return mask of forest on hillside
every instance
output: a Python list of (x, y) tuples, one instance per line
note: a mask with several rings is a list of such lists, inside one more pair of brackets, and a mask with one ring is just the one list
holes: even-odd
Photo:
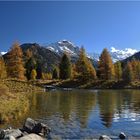
[[(33, 52), (30, 48), (25, 51), (24, 55), (22, 49), (18, 43), (14, 43), (10, 50), (4, 57), (2, 55), (0, 58), (0, 79), (12, 78), (22, 80), (32, 80), (34, 81), (38, 79), (47, 80), (56, 80), (79, 79), (84, 82), (87, 81), (94, 81), (102, 80), (106, 81), (113, 80), (118, 81), (122, 80), (128, 82), (128, 83), (134, 81), (140, 81), (140, 61), (134, 59), (126, 63), (123, 63), (120, 61), (113, 63), (110, 55), (107, 49), (105, 48), (100, 55), (97, 67), (94, 67), (90, 60), (87, 58), (85, 49), (81, 46), (80, 52), (78, 58), (76, 62), (72, 62), (68, 54), (64, 53), (58, 65), (52, 63), (53, 67), (50, 71), (46, 71), (42, 70), (44, 69), (41, 63), (37, 62), (35, 56), (34, 58)], [(46, 60), (49, 61), (51, 60)]]

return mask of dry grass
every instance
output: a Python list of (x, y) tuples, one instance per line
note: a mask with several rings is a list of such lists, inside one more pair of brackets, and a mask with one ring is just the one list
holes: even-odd
[(35, 91), (41, 90), (43, 89), (39, 87), (25, 81), (20, 81), (13, 79), (11, 79), (6, 80), (1, 80), (0, 83), (0, 123), (6, 122), (11, 120), (12, 119), (16, 119), (22, 115), (28, 110), (29, 106), (29, 102), (28, 93)]

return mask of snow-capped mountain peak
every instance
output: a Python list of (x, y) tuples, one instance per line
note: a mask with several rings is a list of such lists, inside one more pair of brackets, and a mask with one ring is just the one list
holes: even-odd
[(137, 52), (138, 52), (138, 50), (129, 48), (126, 48), (123, 50), (116, 49), (115, 47), (111, 47), (111, 49), (110, 53), (112, 57), (113, 61), (114, 62), (125, 59), (130, 56), (131, 56)]
[(0, 52), (1, 55), (3, 55), (7, 53), (8, 52)]
[(129, 54), (133, 55), (134, 53), (138, 52), (138, 50), (129, 48), (125, 48), (124, 50), (119, 50), (114, 47), (111, 47), (111, 52), (114, 53), (125, 54)]
[[(61, 56), (63, 53), (67, 53), (68, 54), (72, 57), (78, 57), (79, 52), (80, 48), (70, 41), (66, 40), (60, 40), (62, 41), (58, 41), (58, 42), (47, 45), (46, 48), (56, 53)], [(137, 52), (138, 52), (138, 50), (129, 48), (126, 48), (122, 50), (116, 49), (115, 47), (111, 47), (110, 51), (109, 51), (112, 58), (113, 62), (116, 62), (121, 60), (126, 59), (126, 58), (131, 56)], [(87, 53), (87, 57), (96, 61), (100, 60), (99, 59), (100, 54), (99, 54), (95, 52), (91, 53)]]
[(70, 56), (74, 56), (77, 55), (78, 51), (79, 53), (79, 47), (76, 46), (76, 45), (69, 41), (65, 40), (60, 40), (62, 41), (59, 41), (55, 43), (50, 44), (46, 46), (47, 48), (48, 49), (60, 55), (64, 53), (68, 53)]

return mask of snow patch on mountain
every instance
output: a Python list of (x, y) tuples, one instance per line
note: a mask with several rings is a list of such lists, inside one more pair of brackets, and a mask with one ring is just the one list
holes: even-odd
[(116, 53), (124, 55), (128, 55), (126, 54), (131, 55), (132, 55), (136, 53), (137, 51), (138, 53), (138, 50), (129, 48), (125, 48), (124, 50), (119, 50), (114, 47), (111, 47), (111, 51), (112, 53)]
[(1, 55), (3, 55), (7, 53), (8, 52), (0, 52)]
[(112, 57), (114, 63), (115, 62), (121, 60), (126, 59), (126, 58), (131, 56), (137, 52), (138, 52), (138, 50), (129, 48), (126, 48), (123, 50), (116, 49), (115, 47), (111, 47), (111, 49), (110, 53)]
[[(60, 40), (62, 41), (58, 41), (58, 42), (47, 45), (46, 48), (49, 49), (49, 50), (54, 52), (61, 56), (63, 53), (67, 53), (69, 56), (74, 57), (78, 57), (79, 51), (80, 51), (80, 47), (76, 46), (75, 44), (70, 41), (66, 40)], [(121, 60), (126, 59), (126, 58), (131, 56), (137, 52), (138, 52), (138, 50), (129, 48), (126, 48), (123, 50), (116, 49), (115, 47), (111, 47), (110, 51), (109, 51), (112, 58), (113, 62), (116, 62)], [(91, 59), (93, 59), (95, 61), (99, 61), (100, 54), (93, 52), (95, 53), (86, 53), (88, 58)]]
[(96, 61), (99, 61), (99, 58), (100, 54), (96, 53), (87, 53), (87, 57)]
[(62, 53), (67, 53), (71, 56), (76, 56), (79, 52), (79, 47), (72, 43), (72, 42), (65, 40), (61, 40), (63, 41), (59, 41), (55, 43), (53, 43), (51, 44), (46, 46), (47, 48), (48, 49), (60, 55), (64, 54)]

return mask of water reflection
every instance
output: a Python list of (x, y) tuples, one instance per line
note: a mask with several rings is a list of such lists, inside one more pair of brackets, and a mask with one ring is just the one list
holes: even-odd
[[(53, 128), (54, 132), (59, 134), (64, 133), (61, 135), (72, 135), (82, 137), (87, 135), (88, 136), (93, 135), (96, 130), (98, 134), (107, 133), (113, 133), (115, 129), (116, 133), (121, 131), (124, 123), (126, 127), (125, 131), (131, 134), (139, 133), (140, 127), (139, 125), (140, 121), (140, 90), (101, 90), (97, 91), (79, 90), (74, 90), (72, 91), (57, 91), (46, 93), (32, 93), (29, 98), (30, 103), (29, 108), (24, 118), (18, 119), (18, 125), (17, 125), (17, 121), (12, 122), (13, 127), (14, 126), (22, 125), (22, 123), (26, 117), (31, 117), (35, 119), (39, 119), (49, 124), (51, 128)], [(70, 133), (72, 129), (74, 132)], [(79, 138), (75, 137), (73, 138)]]
[(115, 90), (111, 91), (99, 91), (98, 96), (98, 103), (100, 110), (100, 117), (102, 121), (102, 124), (106, 126), (107, 127), (111, 127), (113, 120), (115, 121), (119, 121), (119, 119), (124, 119), (128, 121), (133, 121), (139, 116), (140, 112), (140, 91), (138, 90), (118, 90), (114, 91)]
[(105, 127), (110, 127), (112, 122), (115, 111), (116, 105), (116, 94), (107, 93), (109, 92), (107, 91), (101, 91), (99, 92), (97, 98), (98, 96), (98, 102), (100, 110), (100, 117), (103, 123), (103, 125), (107, 126)]
[(30, 111), (31, 111), (30, 115), (33, 116), (43, 115), (48, 116), (48, 117), (57, 113), (66, 121), (68, 121), (73, 113), (74, 114), (75, 114), (77, 119), (79, 120), (82, 127), (86, 127), (87, 121), (90, 113), (94, 108), (94, 107), (96, 104), (96, 95), (91, 92), (83, 91), (81, 94), (79, 91), (71, 92), (62, 92), (58, 91), (54, 93), (37, 94), (32, 94), (31, 99), (30, 97), (31, 102), (31, 106)]

